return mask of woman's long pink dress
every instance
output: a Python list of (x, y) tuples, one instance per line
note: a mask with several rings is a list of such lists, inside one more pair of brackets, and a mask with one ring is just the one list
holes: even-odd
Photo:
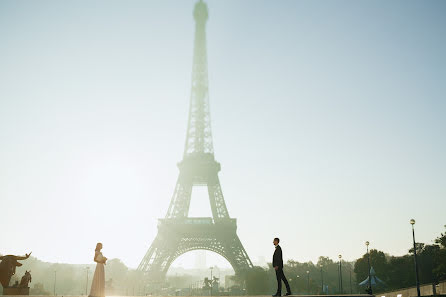
[(101, 252), (97, 251), (95, 253), (95, 257), (94, 259), (97, 263), (93, 278), (92, 284), (89, 296), (92, 297), (104, 297), (105, 295), (105, 277), (104, 264), (103, 262), (104, 258)]

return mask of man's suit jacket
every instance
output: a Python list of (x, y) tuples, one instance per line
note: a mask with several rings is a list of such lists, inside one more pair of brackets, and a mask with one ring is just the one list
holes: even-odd
[(274, 252), (273, 257), (272, 266), (274, 267), (278, 266), (280, 268), (278, 269), (283, 269), (283, 264), (282, 251), (280, 246), (278, 245), (277, 245)]

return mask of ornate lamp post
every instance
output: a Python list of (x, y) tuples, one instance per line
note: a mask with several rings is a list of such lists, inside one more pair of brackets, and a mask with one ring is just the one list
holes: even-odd
[(416, 244), (415, 239), (414, 228), (415, 220), (411, 218), (410, 223), (412, 226), (413, 243), (414, 249), (414, 253), (415, 271), (416, 278), (417, 296), (419, 297), (420, 295), (420, 289), (418, 271), (417, 257), (416, 250)]
[[(296, 275), (296, 287), (298, 286), (300, 276), (298, 275)], [(297, 289), (298, 288), (296, 288), (296, 289)]]
[(342, 255), (337, 256), (339, 257), (339, 287), (341, 295), (343, 293), (343, 289), (342, 274), (342, 268), (341, 264), (342, 260)]
[(309, 295), (310, 293), (310, 284), (309, 273), (310, 273), (307, 269), (306, 274), (307, 272), (307, 291)]
[(85, 295), (88, 296), (88, 281), (89, 271), (89, 267), (86, 267), (86, 284)]
[(210, 287), (211, 285), (210, 292), (211, 297), (213, 294), (212, 295), (213, 291), (212, 293), (213, 289), (213, 266), (210, 267), (211, 272)]
[(371, 268), (370, 261), (370, 256), (368, 246), (369, 248), (369, 241), (366, 241), (365, 243), (367, 248), (367, 252), (368, 266), (368, 287), (369, 285), (368, 292), (371, 296), (372, 295), (372, 291), (371, 276), (370, 272)]
[(350, 294), (353, 294), (352, 283), (352, 268), (350, 264), (349, 266), (349, 272), (350, 288)]
[(56, 282), (57, 276), (56, 278), (57, 274), (57, 270), (54, 270), (54, 296), (56, 296)]
[(321, 294), (324, 294), (324, 289), (323, 274), (323, 269), (322, 271), (323, 266), (321, 263), (320, 267), (321, 277)]

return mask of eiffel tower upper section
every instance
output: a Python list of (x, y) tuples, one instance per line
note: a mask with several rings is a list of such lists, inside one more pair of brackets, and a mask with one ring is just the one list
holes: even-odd
[(208, 10), (205, 2), (199, 1), (195, 6), (194, 13), (195, 25), (196, 23), (195, 31), (194, 52), (193, 59), (192, 82), (187, 133), (183, 158), (187, 158), (189, 155), (200, 154), (214, 154), (213, 146), (210, 115), (208, 84), (208, 72), (206, 46), (206, 24), (208, 17)]
[(195, 4), (194, 12), (195, 26), (194, 55), (193, 59), (192, 82), (187, 132), (185, 145), (183, 159), (178, 165), (180, 172), (174, 194), (165, 218), (184, 218), (188, 217), (192, 188), (197, 185), (202, 186), (207, 186), (208, 190), (212, 213), (214, 219), (230, 219), (229, 214), (224, 199), (218, 177), (218, 173), (221, 167), (219, 163), (215, 161), (214, 154), (212, 137), (208, 90), (208, 73), (206, 47), (206, 24), (208, 17), (208, 12), (207, 5), (201, 0)]

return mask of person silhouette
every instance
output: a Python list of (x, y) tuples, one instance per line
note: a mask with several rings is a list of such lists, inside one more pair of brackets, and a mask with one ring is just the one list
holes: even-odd
[(279, 245), (280, 239), (278, 238), (274, 238), (273, 243), (275, 246), (275, 252), (274, 250), (272, 265), (275, 270), (276, 274), (277, 284), (277, 291), (275, 295), (271, 295), (275, 297), (280, 296), (281, 296), (282, 282), (283, 281), (286, 287), (287, 291), (286, 296), (292, 295), (291, 294), (291, 290), (288, 282), (284, 274), (283, 269), (283, 263), (282, 250), (280, 246)]
[(102, 243), (97, 243), (95, 251), (94, 261), (97, 262), (96, 268), (94, 274), (90, 292), (89, 297), (105, 297), (105, 276), (104, 265), (106, 264), (107, 258), (103, 256), (101, 250), (103, 246)]

